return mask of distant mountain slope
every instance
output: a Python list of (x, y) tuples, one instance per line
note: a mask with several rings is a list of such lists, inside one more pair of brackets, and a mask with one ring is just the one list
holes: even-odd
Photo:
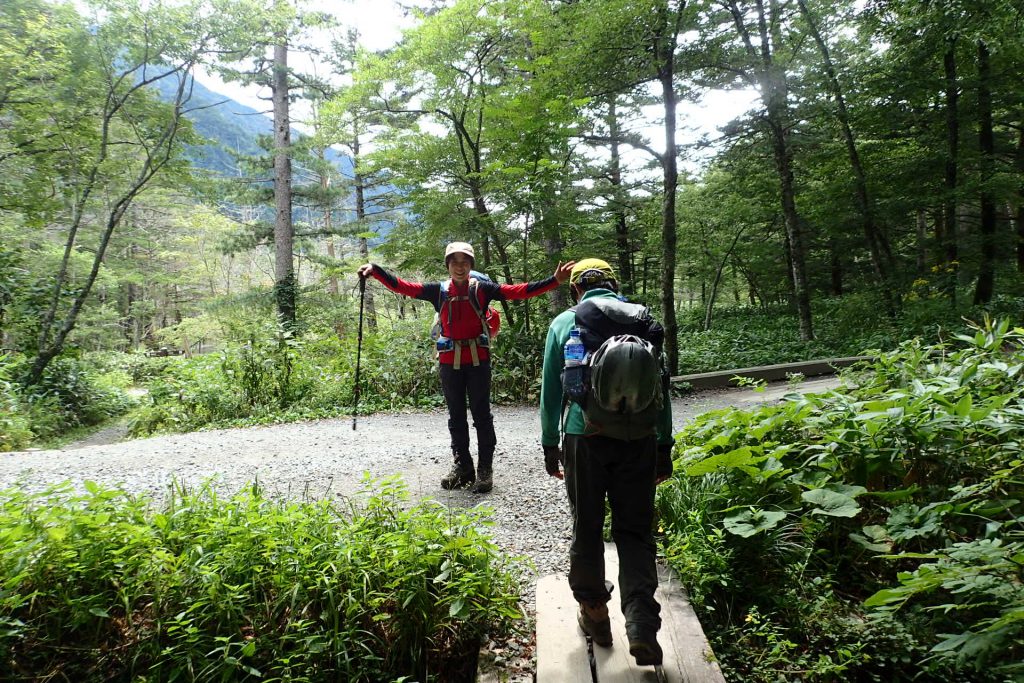
[[(258, 142), (260, 136), (270, 136), (273, 132), (272, 118), (235, 100), (209, 89), (195, 80), (190, 100), (185, 105), (186, 115), (196, 130), (209, 143), (191, 148), (188, 153), (195, 167), (227, 176), (239, 176), (234, 155), (253, 156), (263, 153)], [(398, 210), (393, 214), (383, 214), (375, 202), (375, 197), (393, 192), (392, 186), (381, 186), (369, 190), (366, 195), (366, 210), (371, 217), (365, 226), (382, 236), (370, 242), (376, 244), (393, 229), (393, 215), (404, 215), (404, 211)], [(345, 177), (353, 177), (353, 164), (350, 157), (333, 149), (327, 149), (327, 157)], [(176, 80), (168, 78), (157, 81), (161, 97), (168, 100), (175, 96)], [(306, 220), (319, 215), (316, 211), (302, 213), (297, 207), (292, 217), (296, 220)], [(350, 209), (338, 214), (336, 220), (352, 221), (354, 212)], [(273, 220), (272, 207), (264, 207), (266, 212), (265, 220)], [(292, 128), (292, 141), (300, 139), (303, 134)]]
[[(187, 117), (192, 123), (198, 133), (211, 142), (195, 149), (192, 155), (194, 164), (198, 167), (227, 175), (237, 175), (236, 166), (232, 153), (250, 156), (261, 153), (258, 141), (259, 136), (270, 136), (273, 131), (272, 120), (263, 113), (209, 89), (195, 80), (191, 98), (186, 105)], [(328, 157), (345, 175), (350, 176), (352, 169), (351, 158), (331, 148), (328, 152)], [(173, 97), (176, 84), (173, 79), (162, 79), (157, 82), (161, 96), (167, 99)], [(299, 139), (303, 135), (293, 128), (292, 133), (293, 140)]]

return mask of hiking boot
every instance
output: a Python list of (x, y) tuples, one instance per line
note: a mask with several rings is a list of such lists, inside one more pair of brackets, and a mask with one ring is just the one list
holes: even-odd
[(471, 467), (467, 469), (462, 467), (456, 462), (450, 472), (441, 481), (441, 488), (448, 490), (459, 488), (463, 488), (474, 483), (476, 478), (473, 470)]
[(586, 635), (590, 636), (595, 644), (604, 647), (611, 647), (613, 639), (607, 605), (603, 603), (580, 603), (580, 607), (577, 620), (580, 627)]
[(493, 487), (492, 470), (489, 468), (479, 468), (475, 481), (471, 488), (472, 493), (486, 493), (491, 491)]
[(663, 656), (663, 651), (656, 638), (656, 631), (650, 628), (636, 627), (627, 627), (630, 655), (634, 657), (638, 666), (658, 666), (662, 664)]

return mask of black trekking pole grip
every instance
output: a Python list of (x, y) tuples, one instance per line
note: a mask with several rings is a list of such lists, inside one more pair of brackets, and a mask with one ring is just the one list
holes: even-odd
[(360, 297), (359, 320), (357, 347), (357, 355), (354, 387), (353, 394), (352, 425), (352, 429), (356, 431), (357, 421), (357, 410), (360, 393), (360, 375), (361, 349), (363, 337), (363, 326), (366, 279), (361, 273), (359, 277)]

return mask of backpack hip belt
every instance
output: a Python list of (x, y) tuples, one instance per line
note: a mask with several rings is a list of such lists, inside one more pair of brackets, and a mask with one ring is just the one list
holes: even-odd
[[(487, 335), (482, 334), (477, 337), (468, 339), (448, 339), (447, 341), (451, 342), (454, 353), (453, 362), (453, 369), (457, 370), (461, 368), (461, 364), (462, 348), (469, 347), (473, 366), (479, 366), (480, 361), (478, 348), (489, 349), (489, 339)], [(440, 350), (440, 339), (438, 343)]]

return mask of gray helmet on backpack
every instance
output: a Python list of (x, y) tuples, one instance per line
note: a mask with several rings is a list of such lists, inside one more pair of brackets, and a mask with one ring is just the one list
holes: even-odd
[(660, 405), (662, 389), (657, 379), (660, 375), (659, 354), (652, 343), (633, 335), (619, 335), (606, 340), (591, 358), (593, 398), (603, 410), (622, 415), (634, 415), (642, 412), (656, 402)]

